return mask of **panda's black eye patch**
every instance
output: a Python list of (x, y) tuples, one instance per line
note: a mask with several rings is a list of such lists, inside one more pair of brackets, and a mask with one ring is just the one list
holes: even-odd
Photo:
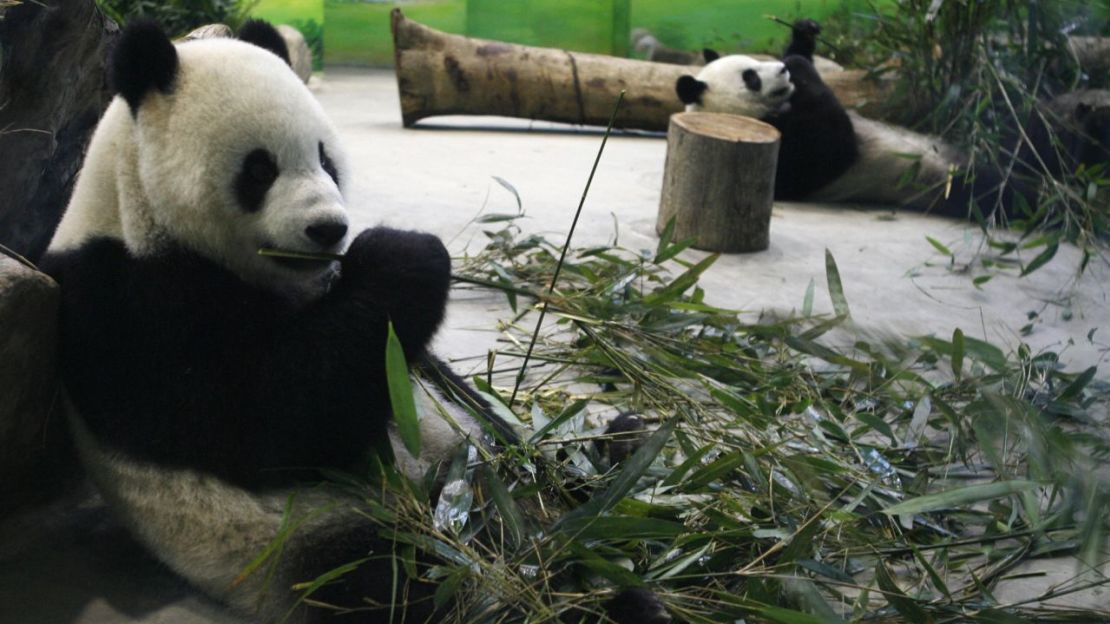
[(252, 151), (244, 158), (239, 172), (235, 180), (235, 191), (237, 199), (242, 209), (248, 212), (253, 212), (260, 209), (266, 194), (279, 175), (279, 170), (273, 155), (264, 149), (259, 148)]
[(756, 71), (752, 69), (747, 69), (742, 72), (742, 77), (748, 89), (755, 92), (761, 91), (762, 86), (762, 82), (760, 77)]
[(319, 158), (321, 166), (324, 170), (338, 186), (338, 173), (333, 161), (331, 159), (326, 153), (323, 142), (319, 142)]

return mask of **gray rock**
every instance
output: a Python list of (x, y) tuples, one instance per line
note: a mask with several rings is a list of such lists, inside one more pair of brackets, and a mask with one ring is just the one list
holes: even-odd
[(312, 74), (312, 55), (304, 36), (300, 31), (289, 25), (282, 24), (275, 26), (284, 39), (289, 52), (292, 67), (296, 74), (307, 84)]
[[(307, 84), (312, 74), (312, 57), (311, 52), (302, 33), (292, 26), (282, 24), (275, 27), (284, 40), (289, 52), (291, 65), (295, 73)], [(202, 26), (185, 35), (181, 40), (191, 40), (207, 38), (228, 38), (236, 36), (230, 27), (224, 24), (217, 23)]]
[(230, 27), (225, 24), (218, 23), (201, 26), (195, 29), (183, 37), (182, 40), (191, 40), (209, 38), (230, 38), (235, 36)]
[(59, 289), (55, 281), (19, 260), (0, 253), (0, 349), (0, 431), (0, 502), (0, 518), (30, 503), (43, 500), (75, 480), (75, 464), (64, 427), (63, 400), (57, 375), (56, 362)]
[(0, 243), (35, 260), (47, 246), (71, 192), (91, 132), (111, 98), (105, 68), (108, 52), (118, 33), (118, 27), (100, 12), (92, 0), (44, 0), (14, 4), (0, 3), (0, 164)]

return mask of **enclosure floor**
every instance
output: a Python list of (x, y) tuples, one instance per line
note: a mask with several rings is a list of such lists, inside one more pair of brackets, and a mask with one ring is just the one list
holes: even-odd
[[(815, 313), (832, 311), (825, 284), (825, 248), (836, 258), (853, 318), (861, 331), (950, 336), (957, 326), (966, 334), (1008, 346), (1025, 341), (1034, 352), (1044, 349), (1060, 352), (1069, 369), (1080, 370), (1105, 359), (1110, 329), (1106, 259), (1096, 257), (1081, 280), (1075, 277), (1080, 253), (1064, 246), (1050, 264), (1025, 278), (999, 275), (975, 289), (965, 266), (986, 248), (978, 231), (964, 223), (887, 210), (785, 203), (775, 206), (769, 251), (721, 257), (701, 280), (708, 302), (758, 315), (800, 309), (810, 280), (816, 282)], [(519, 191), (526, 217), (518, 222), (524, 230), (561, 242), (566, 235), (602, 136), (595, 130), (499, 118), (434, 117), (409, 130), (401, 128), (396, 81), (391, 71), (332, 70), (314, 81), (314, 89), (342, 136), (352, 160), (351, 208), (356, 227), (384, 224), (431, 231), (444, 238), (455, 255), (477, 251), (486, 242), (482, 229), (498, 229), (499, 224), (467, 225), (477, 213), (516, 213), (516, 199), (492, 178), (501, 177)], [(95, 507), (86, 504), (79, 513), (45, 510), (18, 527), (0, 527), (0, 544), (13, 544), (12, 533), (18, 531), (19, 553), (0, 551), (0, 624), (221, 623), (237, 621), (189, 590), (149, 559)], [(633, 250), (656, 248), (655, 224), (666, 146), (660, 135), (619, 134), (609, 140), (572, 243), (577, 247), (612, 242)], [(501, 293), (456, 289), (436, 349), (463, 373), (483, 368), (487, 351), (499, 347), (496, 321), (510, 314)], [(1075, 573), (1074, 561), (1035, 561), (1028, 569), (1047, 571), (1047, 575), (1004, 584), (994, 594), (1002, 604), (1017, 596), (1030, 596)], [(929, 235), (957, 253), (954, 265), (926, 241)], [(1073, 596), (1078, 603), (1110, 605), (1110, 596)], [(705, 257), (702, 252), (687, 251), (689, 260)], [(1040, 250), (1032, 250), (1022, 259), (1027, 262)]]

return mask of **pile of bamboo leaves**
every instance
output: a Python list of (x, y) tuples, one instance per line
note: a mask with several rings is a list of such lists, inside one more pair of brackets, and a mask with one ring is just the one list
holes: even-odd
[[(461, 279), (505, 293), (500, 347), (488, 355), (472, 379), (504, 418), (517, 422), (522, 438), (490, 452), (462, 449), (437, 500), (430, 486), (392, 478), (393, 504), (368, 503), (368, 514), (396, 539), (401, 568), (437, 582), (436, 601), (457, 604), (451, 622), (575, 621), (600, 608), (620, 588), (643, 585), (658, 594), (676, 620), (690, 622), (997, 622), (1090, 621), (1110, 618), (1110, 611), (1057, 607), (1054, 599), (1105, 592), (1107, 508), (1110, 501), (1110, 439), (1105, 428), (1110, 387), (1091, 370), (1066, 374), (1055, 353), (1009, 352), (969, 336), (873, 339), (853, 333), (834, 259), (827, 256), (828, 285), (837, 317), (811, 316), (812, 289), (796, 317), (752, 322), (708, 304), (696, 281), (717, 257), (690, 264), (679, 257), (687, 245), (665, 233), (653, 253), (603, 247), (570, 251), (552, 288), (561, 249), (540, 236), (524, 236), (508, 217), (486, 233), (487, 248), (459, 263)], [(1033, 559), (1074, 555), (1075, 577), (1015, 603), (996, 600), (994, 591)], [(620, 414), (634, 414), (647, 424), (631, 457), (619, 458), (605, 423)], [(439, 563), (419, 568), (417, 550)], [(534, 332), (536, 315), (546, 305), (547, 321)], [(526, 375), (517, 375), (530, 349)]]

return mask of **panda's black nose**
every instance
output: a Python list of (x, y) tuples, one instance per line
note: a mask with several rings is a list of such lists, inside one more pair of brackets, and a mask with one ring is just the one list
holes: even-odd
[(311, 225), (306, 228), (305, 232), (312, 241), (324, 247), (330, 247), (341, 241), (347, 232), (348, 227), (346, 223), (332, 222), (323, 222)]

